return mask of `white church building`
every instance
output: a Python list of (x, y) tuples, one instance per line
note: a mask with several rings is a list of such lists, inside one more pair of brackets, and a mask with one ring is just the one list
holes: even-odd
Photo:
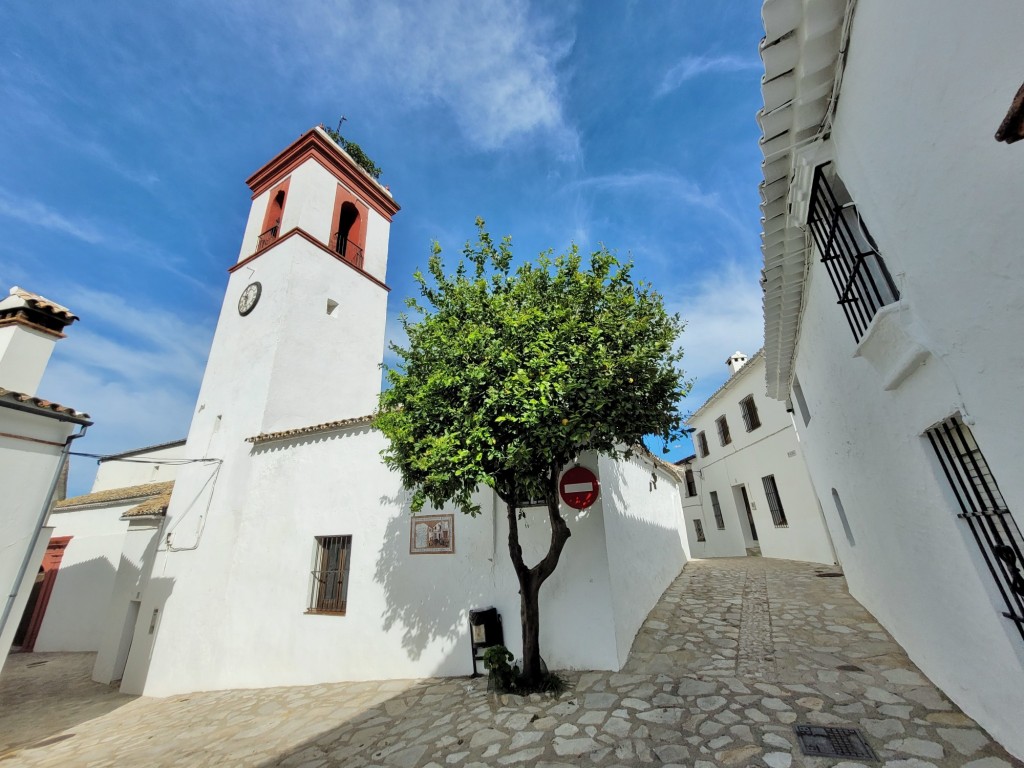
[[(95, 678), (104, 682), (121, 679), (121, 691), (161, 696), (185, 691), (468, 674), (473, 670), (468, 612), (494, 606), (504, 619), (504, 644), (521, 656), (518, 583), (508, 556), (505, 507), (486, 489), (477, 498), (483, 513), (473, 518), (442, 508), (413, 518), (399, 477), (382, 464), (383, 436), (369, 426), (379, 393), (388, 290), (385, 282), (390, 221), (399, 209), (388, 190), (361, 169), (323, 130), (315, 127), (249, 178), (253, 204), (236, 263), (230, 267), (227, 289), (187, 441), (172, 448), (178, 465), (170, 500), (122, 498), (100, 481), (91, 494), (62, 503), (58, 515), (71, 529), (92, 515), (104, 532), (88, 542), (97, 552), (119, 536), (126, 552), (107, 575), (110, 599), (99, 635)], [(541, 649), (550, 668), (620, 669), (644, 618), (687, 560), (681, 501), (681, 479), (674, 468), (642, 452), (627, 462), (581, 455), (600, 483), (599, 500), (583, 512), (562, 508), (572, 532), (557, 569), (541, 591)], [(529, 509), (520, 533), (527, 562), (541, 558), (549, 538), (546, 512)], [(123, 480), (133, 488), (157, 481), (152, 474)], [(67, 628), (55, 617), (49, 636), (56, 642)]]
[(1021, 437), (1024, 432), (1024, 260), (1024, 218), (1019, 213), (1024, 154), (1024, 101), (1019, 60), (1024, 4), (990, 0), (942, 8), (924, 0), (768, 0), (764, 5), (762, 147), (765, 350), (768, 395), (781, 401), (792, 400), (808, 466), (852, 593), (882, 623), (929, 678), (1012, 752), (1024, 758), (1024, 546), (1019, 526), (1024, 513)]
[(730, 557), (750, 555), (832, 564), (836, 558), (817, 497), (809, 477), (801, 446), (786, 404), (765, 396), (765, 365), (763, 349), (750, 358), (738, 351), (725, 360), (731, 374), (727, 381), (687, 418), (696, 452), (685, 468), (700, 484), (693, 489), (697, 504), (686, 504), (684, 514), (694, 557)]

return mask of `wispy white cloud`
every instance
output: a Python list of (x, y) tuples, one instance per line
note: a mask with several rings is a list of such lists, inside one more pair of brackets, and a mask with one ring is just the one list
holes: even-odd
[(682, 295), (682, 291), (670, 293), (667, 303), (670, 310), (678, 313), (688, 323), (680, 341), (685, 353), (683, 365), (688, 377), (695, 379), (694, 389), (684, 406), (685, 411), (693, 411), (724, 382), (729, 373), (724, 361), (737, 349), (751, 356), (763, 343), (763, 321), (759, 275), (755, 266), (745, 267), (736, 262), (728, 262), (707, 273), (686, 291), (686, 300), (673, 299), (671, 295)]
[(698, 56), (686, 56), (666, 71), (655, 92), (655, 96), (663, 96), (679, 87), (684, 83), (699, 76), (711, 73), (723, 73), (747, 71), (760, 69), (762, 65), (758, 59), (753, 57), (742, 57), (731, 55), (718, 56), (700, 55)]
[[(467, 140), (478, 147), (492, 151), (526, 135), (543, 135), (565, 153), (576, 153), (579, 138), (566, 119), (556, 65), (572, 50), (574, 31), (564, 15), (543, 17), (533, 14), (524, 0), (459, 0), (436, 4), (424, 0), (396, 3), (339, 3), (326, 0), (319, 3), (266, 7), (267, 13), (286, 14), (285, 25), (297, 24), (302, 32), (294, 37), (301, 51), (279, 50), (277, 56), (297, 54), (309, 58), (309, 66), (334, 78), (343, 77), (349, 86), (371, 83), (381, 97), (418, 106), (437, 104), (448, 110)], [(311, 77), (309, 83), (319, 89), (326, 87), (323, 77)], [(263, 23), (247, 14), (249, 23)]]
[[(90, 413), (95, 423), (84, 442), (75, 449), (102, 454), (117, 452), (147, 444), (186, 436), (209, 350), (213, 329), (212, 319), (189, 322), (176, 312), (151, 304), (144, 309), (110, 293), (73, 287), (59, 292), (59, 298), (83, 319), (68, 331), (68, 338), (59, 343), (40, 389), (41, 395)], [(79, 460), (73, 470), (73, 492), (84, 492), (91, 481), (94, 467)]]
[(95, 245), (103, 242), (105, 238), (102, 229), (90, 221), (68, 217), (40, 202), (27, 198), (19, 197), (0, 187), (0, 216), (6, 216), (30, 225), (61, 233), (87, 243)]
[(701, 208), (720, 216), (741, 232), (747, 231), (728, 205), (722, 199), (719, 193), (705, 190), (699, 184), (679, 174), (655, 171), (649, 172), (626, 172), (587, 177), (570, 183), (567, 189), (572, 190), (592, 189), (609, 192), (627, 193), (634, 196), (638, 193), (655, 194), (664, 197), (668, 197), (685, 205)]

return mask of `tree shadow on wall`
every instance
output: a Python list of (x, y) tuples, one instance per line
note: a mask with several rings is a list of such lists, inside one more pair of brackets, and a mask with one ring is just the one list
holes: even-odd
[[(485, 511), (475, 518), (453, 511), (455, 552), (450, 554), (410, 554), (412, 516), (407, 498), (383, 497), (381, 501), (383, 507), (402, 510), (388, 520), (376, 561), (375, 580), (384, 589), (385, 607), (382, 613), (383, 629), (388, 632), (398, 627), (402, 634), (402, 645), (411, 660), (419, 660), (430, 644), (441, 642), (445, 669), (436, 671), (451, 674), (464, 665), (467, 675), (471, 670), (468, 611), (491, 605), (495, 588), (493, 553), (491, 546), (474, 548), (471, 542), (490, 541), (493, 528), (492, 511)], [(479, 529), (470, 534), (470, 526), (486, 529), (488, 535), (481, 538)], [(421, 515), (440, 513), (425, 509)]]

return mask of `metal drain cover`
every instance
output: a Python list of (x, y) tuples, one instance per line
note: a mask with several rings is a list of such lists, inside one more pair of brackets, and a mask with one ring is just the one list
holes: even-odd
[(794, 728), (802, 753), (811, 756), (851, 758), (857, 760), (878, 761), (877, 757), (859, 729), (850, 727), (795, 725)]

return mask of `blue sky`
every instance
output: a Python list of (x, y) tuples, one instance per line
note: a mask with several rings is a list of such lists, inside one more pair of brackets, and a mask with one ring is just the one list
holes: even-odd
[[(434, 238), (453, 256), (471, 235), (475, 216), (484, 216), (493, 235), (511, 234), (520, 257), (576, 242), (586, 251), (601, 243), (636, 262), (635, 275), (652, 282), (689, 324), (682, 339), (685, 372), (697, 382), (682, 409), (692, 411), (726, 379), (725, 359), (738, 348), (751, 355), (761, 342), (757, 108), (761, 107), (758, 43), (763, 33), (756, 2), (584, 3), (533, 4), (511, 0), (388, 2), (190, 0), (159, 4), (107, 1), (6, 3), (0, 13), (0, 227), (0, 289), (16, 284), (66, 305), (83, 318), (58, 345), (38, 394), (91, 413), (97, 423), (75, 449), (103, 454), (185, 437), (230, 267), (237, 253), (250, 202), (244, 179), (311, 126), (348, 117), (342, 132), (371, 155), (402, 208), (392, 224), (388, 273), (392, 319), (413, 289), (411, 273), (425, 262)], [(71, 492), (88, 491), (95, 465), (79, 458), (73, 468)], [(672, 450), (672, 459), (690, 453), (689, 442)]]

